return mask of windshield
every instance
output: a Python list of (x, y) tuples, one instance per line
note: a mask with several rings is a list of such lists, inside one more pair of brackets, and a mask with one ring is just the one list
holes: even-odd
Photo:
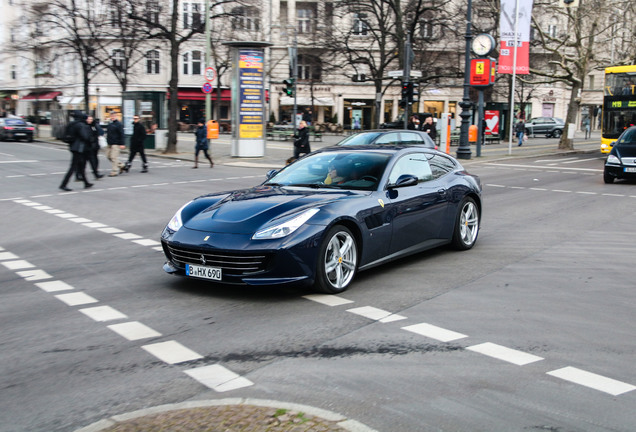
[(379, 181), (392, 154), (369, 152), (325, 152), (315, 154), (301, 159), (285, 168), (267, 181), (265, 185), (295, 186), (319, 188), (331, 188), (353, 190), (373, 190), (377, 189)]
[(342, 141), (337, 144), (339, 145), (366, 145), (374, 143), (372, 142), (383, 132), (363, 132), (350, 136), (346, 138)]
[(626, 130), (621, 136), (618, 141), (618, 144), (625, 145), (636, 145), (636, 128), (631, 128), (633, 129)]

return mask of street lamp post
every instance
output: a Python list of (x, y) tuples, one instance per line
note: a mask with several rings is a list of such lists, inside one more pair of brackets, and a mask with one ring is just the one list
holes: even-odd
[(472, 28), (472, 0), (468, 0), (467, 11), (467, 24), (465, 38), (466, 42), (465, 47), (465, 55), (464, 88), (463, 99), (459, 104), (462, 109), (460, 116), (462, 120), (461, 121), (460, 137), (459, 146), (456, 154), (458, 159), (471, 159), (471, 153), (470, 144), (468, 139), (471, 113), (469, 111), (472, 106), (469, 95), (470, 83), (469, 79), (470, 75), (470, 47), (472, 39), (471, 26)]

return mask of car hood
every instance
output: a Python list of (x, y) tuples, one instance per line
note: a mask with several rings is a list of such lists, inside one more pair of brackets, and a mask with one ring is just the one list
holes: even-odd
[(634, 144), (630, 144), (626, 145), (624, 144), (614, 145), (615, 152), (617, 156), (621, 158), (628, 157), (636, 157), (636, 145)]
[(184, 227), (194, 230), (209, 232), (218, 232), (240, 234), (248, 234), (253, 233), (271, 221), (276, 222), (305, 209), (324, 206), (333, 202), (362, 195), (356, 192), (346, 191), (320, 190), (316, 191), (303, 188), (294, 188), (263, 186), (232, 192), (224, 198), (193, 216), (192, 218), (184, 223)]

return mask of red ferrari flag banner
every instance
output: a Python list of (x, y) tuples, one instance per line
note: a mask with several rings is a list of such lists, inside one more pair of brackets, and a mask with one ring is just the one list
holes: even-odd
[[(500, 51), (498, 73), (513, 74), (513, 69), (516, 74), (529, 74), (529, 54), (530, 28), (533, 0), (501, 0), (500, 29)], [(515, 57), (515, 44), (516, 46), (516, 60)]]

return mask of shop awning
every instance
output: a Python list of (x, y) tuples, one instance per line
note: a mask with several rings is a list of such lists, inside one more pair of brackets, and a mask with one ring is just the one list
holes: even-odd
[(61, 96), (58, 98), (58, 102), (62, 105), (77, 105), (82, 103), (84, 99), (83, 97), (69, 96)]
[[(179, 89), (178, 92), (178, 100), (200, 100), (204, 101), (206, 98), (206, 94), (200, 89)], [(221, 89), (221, 101), (231, 101), (231, 90), (227, 89)], [(212, 89), (214, 90), (210, 93), (212, 100), (216, 100), (217, 96), (216, 89)], [(169, 93), (168, 96), (169, 99)]]
[[(313, 97), (313, 106), (334, 106), (335, 104), (333, 98), (327, 97)], [(310, 97), (306, 97), (298, 97), (296, 102), (298, 106), (310, 106), (312, 105)], [(294, 104), (294, 97), (280, 97), (280, 106), (286, 106)]]
[(57, 91), (53, 91), (51, 92), (46, 92), (38, 93), (34, 92), (22, 97), (21, 99), (23, 100), (36, 101), (52, 101), (58, 96), (62, 94), (62, 92)]

